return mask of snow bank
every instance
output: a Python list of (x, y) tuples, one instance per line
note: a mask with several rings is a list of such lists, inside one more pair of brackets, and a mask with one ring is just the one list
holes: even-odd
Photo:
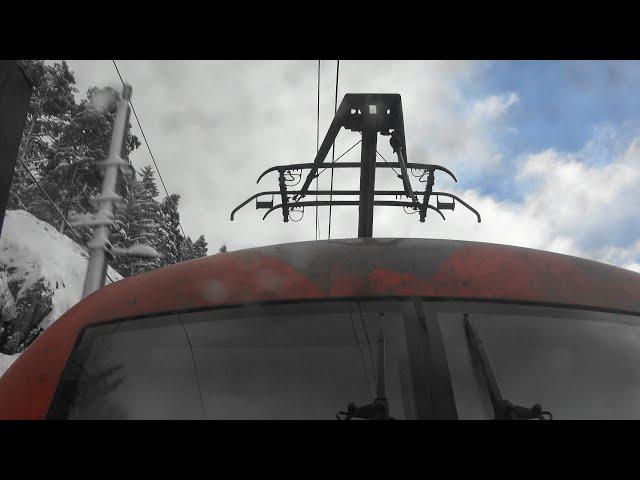
[[(8, 291), (8, 282), (19, 282), (20, 288), (15, 297), (42, 278), (46, 287), (52, 292), (52, 310), (39, 324), (44, 330), (81, 299), (82, 291), (88, 258), (88, 253), (79, 245), (47, 223), (22, 210), (11, 210), (6, 212), (3, 228), (0, 238), (0, 289), (0, 306), (9, 307), (13, 300), (14, 295)], [(0, 355), (0, 374), (11, 364), (17, 355)], [(109, 274), (114, 281), (121, 280), (122, 276), (109, 267)]]
[(9, 355), (5, 355), (0, 353), (0, 376), (2, 375), (17, 358), (20, 354)]

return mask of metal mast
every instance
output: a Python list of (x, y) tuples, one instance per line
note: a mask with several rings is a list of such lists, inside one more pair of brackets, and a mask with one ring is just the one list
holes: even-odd
[(377, 146), (377, 131), (370, 128), (365, 128), (362, 132), (361, 161), (360, 178), (360, 192), (358, 210), (359, 208), (358, 235), (359, 238), (372, 238), (373, 234), (373, 220), (375, 181), (376, 168), (375, 166)]
[(87, 244), (90, 254), (83, 290), (83, 298), (104, 286), (107, 268), (106, 255), (132, 255), (150, 258), (157, 258), (158, 254), (152, 247), (145, 245), (135, 245), (127, 249), (120, 249), (112, 246), (109, 241), (110, 227), (114, 222), (114, 207), (120, 205), (122, 197), (115, 193), (119, 173), (129, 170), (130, 166), (124, 159), (126, 152), (126, 136), (130, 113), (129, 102), (131, 97), (132, 89), (130, 85), (124, 85), (122, 97), (117, 106), (116, 116), (114, 121), (110, 145), (107, 159), (96, 163), (103, 177), (102, 189), (101, 194), (92, 198), (92, 203), (98, 206), (98, 213), (91, 215), (83, 215), (74, 217), (72, 225), (95, 226), (93, 239)]

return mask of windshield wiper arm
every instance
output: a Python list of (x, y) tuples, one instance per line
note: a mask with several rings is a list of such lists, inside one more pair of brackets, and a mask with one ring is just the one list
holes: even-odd
[(339, 411), (336, 415), (337, 420), (350, 420), (354, 418), (370, 420), (393, 420), (393, 418), (389, 416), (389, 408), (387, 400), (384, 398), (376, 398), (373, 403), (362, 406), (357, 406), (353, 403), (349, 403), (346, 411)]
[(500, 420), (527, 420), (525, 419), (553, 420), (551, 412), (543, 411), (541, 405), (536, 404), (529, 408), (517, 405), (503, 398), (500, 388), (481, 340), (476, 330), (470, 322), (466, 312), (464, 316), (465, 329), (469, 346), (473, 356), (478, 359), (485, 378), (486, 380), (494, 412), (495, 419)]

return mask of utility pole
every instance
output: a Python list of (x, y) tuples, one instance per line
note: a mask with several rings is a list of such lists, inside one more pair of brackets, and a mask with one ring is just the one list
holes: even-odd
[(126, 136), (130, 112), (129, 101), (131, 97), (132, 89), (130, 85), (124, 85), (122, 97), (118, 104), (112, 132), (111, 140), (107, 159), (96, 163), (103, 177), (102, 189), (101, 194), (92, 198), (92, 202), (99, 207), (96, 215), (83, 215), (74, 218), (72, 225), (95, 226), (93, 239), (87, 244), (90, 254), (83, 290), (83, 298), (104, 286), (107, 269), (106, 255), (133, 255), (151, 258), (157, 258), (158, 254), (153, 248), (145, 245), (135, 245), (127, 249), (114, 248), (109, 241), (110, 227), (114, 222), (114, 206), (120, 205), (122, 197), (115, 193), (119, 172), (129, 171), (130, 165), (123, 159), (126, 155)]

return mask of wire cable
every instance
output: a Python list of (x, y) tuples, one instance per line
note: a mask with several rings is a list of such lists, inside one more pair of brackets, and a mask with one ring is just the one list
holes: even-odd
[(368, 332), (364, 319), (361, 302), (358, 301), (357, 303), (359, 310), (360, 319), (365, 335), (368, 347), (369, 354), (372, 367), (372, 370), (374, 374), (374, 380), (378, 381), (377, 380), (377, 374), (372, 349)]
[[(72, 233), (76, 239), (84, 248), (88, 250), (88, 247), (79, 235), (60, 211), (44, 188), (36, 178), (27, 166), (21, 156), (18, 153), (17, 157), (18, 159), (33, 181), (39, 188), (53, 207), (56, 212), (60, 217)], [(107, 277), (111, 283), (115, 283), (109, 275), (107, 271), (106, 273)]]
[[(384, 157), (376, 150), (377, 155), (381, 157), (385, 163), (389, 163), (386, 159), (385, 157)], [(391, 167), (391, 168), (398, 177), (402, 178), (402, 176), (394, 169), (396, 168)]]
[[(317, 154), (319, 150), (319, 127), (320, 105), (320, 80), (321, 60), (318, 60), (317, 81)], [(319, 236), (319, 214), (318, 205), (316, 205), (315, 210), (315, 240), (318, 240)], [(316, 176), (316, 190), (319, 190), (318, 186), (319, 176)], [(316, 195), (316, 202), (318, 202), (318, 195)]]
[[(156, 161), (139, 119), (131, 99), (129, 99), (129, 103), (148, 150), (166, 195), (169, 199), (169, 195), (164, 181), (162, 177)], [(125, 83), (116, 63), (115, 60), (112, 60), (114, 66), (120, 79), (123, 86), (125, 86)], [(178, 224), (186, 242), (187, 237), (182, 226), (178, 220)], [(189, 245), (192, 255), (193, 251), (191, 245)]]
[[(360, 139), (339, 156), (333, 163), (337, 162), (354, 148), (363, 141)], [(326, 171), (330, 169), (328, 166), (321, 171), (318, 175), (319, 176)]]
[(304, 218), (305, 210), (303, 205), (302, 210), (295, 210), (291, 209), (290, 212), (296, 211), (301, 212), (301, 216), (296, 220), (289, 214), (289, 218), (292, 222), (296, 223), (301, 221)]
[(195, 355), (191, 341), (188, 333), (186, 328), (181, 319), (181, 315), (178, 313), (178, 320), (185, 334), (191, 354), (194, 373), (202, 411), (205, 420), (207, 420), (207, 416), (203, 398), (199, 379), (199, 375)]
[[(334, 116), (336, 115), (337, 111), (338, 87), (339, 85), (339, 71), (340, 61), (338, 58), (336, 66), (336, 78), (335, 89), (334, 112)], [(328, 233), (328, 239), (332, 238), (331, 237), (331, 229), (332, 207), (332, 203), (329, 204), (329, 210)], [(330, 198), (331, 203), (332, 200), (332, 195), (334, 179), (334, 170), (332, 167), (331, 172), (331, 176), (330, 191), (331, 191)], [(332, 163), (335, 163), (335, 138), (332, 147)]]
[(404, 206), (402, 207), (405, 213), (410, 215), (413, 214), (420, 212), (418, 211), (420, 210), (408, 211), (406, 206)]
[[(301, 180), (302, 174), (292, 174), (291, 171), (285, 171), (285, 182), (296, 182), (294, 183), (286, 183), (287, 188), (288, 187), (293, 187), (299, 184)], [(289, 175), (289, 178), (286, 177), (286, 175)]]
[(353, 320), (351, 306), (352, 301), (348, 303), (349, 313), (349, 318), (351, 323), (354, 336), (360, 354), (361, 360), (367, 383), (368, 391), (370, 398), (373, 399), (370, 377), (369, 376), (369, 372), (366, 366), (366, 362), (364, 352), (361, 344), (358, 337), (354, 321)]

